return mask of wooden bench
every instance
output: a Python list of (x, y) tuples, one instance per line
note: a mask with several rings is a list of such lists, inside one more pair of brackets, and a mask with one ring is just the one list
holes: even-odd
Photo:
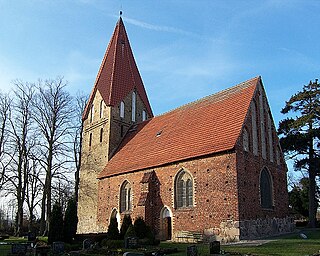
[(185, 231), (180, 231), (176, 238), (178, 239), (178, 242), (193, 243), (199, 243), (203, 241), (203, 234), (201, 232)]

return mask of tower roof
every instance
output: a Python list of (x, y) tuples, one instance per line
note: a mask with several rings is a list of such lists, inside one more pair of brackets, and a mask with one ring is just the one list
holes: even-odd
[(115, 106), (128, 95), (131, 91), (136, 90), (136, 91), (145, 105), (149, 117), (153, 116), (151, 107), (138, 69), (130, 45), (129, 41), (122, 18), (120, 17), (117, 23), (111, 39), (108, 46), (95, 81), (94, 86), (83, 114), (83, 119), (85, 119), (88, 114), (92, 101), (97, 90), (99, 91), (106, 105), (111, 106)]

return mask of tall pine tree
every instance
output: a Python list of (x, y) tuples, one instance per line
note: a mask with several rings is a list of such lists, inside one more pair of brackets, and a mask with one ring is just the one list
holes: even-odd
[(68, 202), (65, 214), (64, 223), (64, 241), (68, 243), (71, 243), (76, 234), (78, 220), (77, 215), (77, 208), (76, 199), (74, 198), (72, 198), (68, 200)]
[(63, 241), (63, 217), (62, 208), (59, 203), (55, 203), (53, 206), (53, 208), (50, 217), (49, 224), (48, 243), (51, 244), (56, 241)]
[(316, 199), (316, 177), (319, 173), (320, 121), (320, 86), (317, 79), (313, 83), (312, 81), (307, 85), (303, 86), (303, 90), (297, 93), (290, 98), (281, 112), (284, 114), (294, 113), (293, 117), (286, 118), (280, 122), (278, 132), (281, 136), (280, 141), (283, 151), (287, 156), (295, 161), (294, 168), (297, 170), (305, 170), (308, 172), (309, 180), (309, 191), (308, 195), (309, 199), (309, 205), (308, 214), (310, 227), (315, 227), (316, 225), (317, 197)]

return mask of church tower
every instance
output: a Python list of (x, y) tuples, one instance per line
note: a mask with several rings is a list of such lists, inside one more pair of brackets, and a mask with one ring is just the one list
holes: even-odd
[(78, 226), (77, 233), (82, 234), (99, 233), (97, 222), (98, 182), (97, 177), (112, 157), (124, 136), (131, 126), (154, 116), (153, 115), (147, 95), (133, 55), (121, 16), (117, 23), (111, 39), (108, 46), (98, 73), (94, 86), (83, 114), (83, 120), (82, 159), (80, 171), (79, 199), (78, 204)]

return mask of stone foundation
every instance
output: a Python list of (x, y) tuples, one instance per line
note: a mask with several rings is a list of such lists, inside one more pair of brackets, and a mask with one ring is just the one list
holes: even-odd
[(271, 218), (265, 219), (249, 220), (241, 221), (240, 224), (240, 238), (241, 240), (246, 239), (253, 239), (260, 238), (289, 233), (293, 232), (295, 228), (295, 225), (293, 219), (294, 218), (288, 217), (284, 218)]
[(295, 228), (295, 225), (292, 218), (288, 217), (284, 218), (274, 218), (251, 220), (237, 221), (229, 220), (221, 223), (219, 228), (212, 228), (204, 230), (204, 237), (206, 241), (219, 241), (223, 243), (237, 242), (241, 240), (247, 240), (256, 239), (278, 235), (293, 232)]

